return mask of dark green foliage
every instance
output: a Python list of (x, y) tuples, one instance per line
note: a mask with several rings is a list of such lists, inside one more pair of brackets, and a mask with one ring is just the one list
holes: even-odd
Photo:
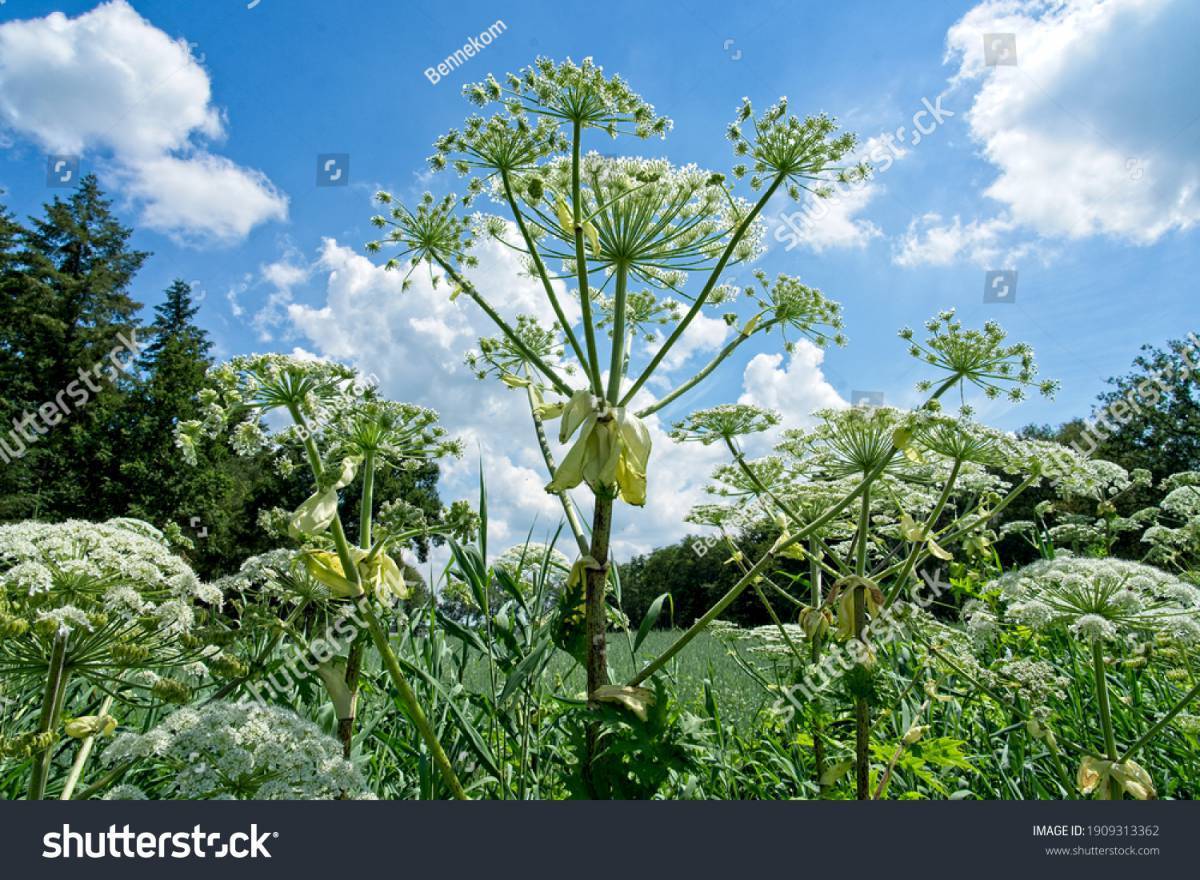
[(57, 197), (45, 207), (45, 218), (33, 218), (27, 229), (6, 229), (5, 238), (20, 244), (8, 258), (0, 336), (0, 373), (4, 378), (4, 433), (15, 419), (25, 422), (25, 437), (7, 435), (15, 461), (0, 474), (0, 516), (10, 519), (53, 516), (92, 518), (107, 481), (114, 477), (121, 455), (116, 429), (121, 392), (130, 380), (121, 369), (132, 366), (138, 304), (129, 295), (130, 282), (149, 254), (128, 247), (132, 230), (120, 224), (91, 174), (66, 201)]

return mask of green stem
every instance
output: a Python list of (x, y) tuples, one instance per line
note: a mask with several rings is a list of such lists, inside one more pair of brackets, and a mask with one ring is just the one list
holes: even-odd
[(573, 351), (588, 375), (592, 374), (592, 368), (579, 343), (556, 295), (544, 264), (534, 241), (529, 232), (522, 213), (511, 188), (511, 184), (507, 171), (501, 171), (501, 178), (506, 196), (520, 232), (523, 238), (549, 301)]
[(616, 267), (614, 302), (614, 320), (612, 330), (612, 347), (607, 397), (614, 406), (618, 403), (624, 363), (626, 334), (626, 293), (628, 269), (624, 262), (619, 262)]
[[(637, 417), (644, 418), (651, 414), (660, 410), (697, 385), (709, 375), (722, 363), (741, 345), (752, 337), (739, 331), (735, 337), (697, 373), (663, 397), (636, 413)], [(763, 329), (770, 326), (769, 322), (758, 329)]]
[[(536, 412), (532, 386), (527, 386), (526, 391), (538, 443), (551, 480), (555, 477), (557, 467), (548, 440), (543, 422)], [(588, 542), (569, 494), (565, 491), (554, 493), (559, 497), (568, 525), (574, 536), (581, 555), (587, 555), (589, 551)]]
[[(923, 534), (927, 536), (932, 535), (932, 530), (947, 503), (957, 479), (962, 463), (961, 459), (955, 459), (952, 468), (942, 492), (930, 515), (923, 526)], [(923, 542), (917, 541), (914, 545), (897, 577), (893, 587), (886, 597), (885, 606), (890, 606), (900, 594), (924, 546)]]
[(627, 403), (651, 376), (668, 352), (678, 340), (703, 307), (722, 274), (732, 254), (750, 226), (785, 179), (783, 175), (779, 175), (773, 181), (736, 230), (713, 269), (704, 287), (685, 316), (678, 324), (622, 399), (621, 404)]
[[(869, 776), (870, 770), (870, 706), (866, 695), (857, 695), (855, 700), (856, 754), (856, 795), (859, 800), (870, 800)], [(870, 485), (862, 493), (857, 536), (855, 573), (860, 577), (865, 577), (867, 562), (867, 546), (870, 521)], [(866, 621), (865, 587), (860, 582), (854, 586), (853, 605), (853, 621), (855, 638), (865, 646), (864, 632)]]
[(437, 734), (421, 708), (417, 698), (402, 670), (374, 611), (364, 596), (359, 598), (358, 607), (366, 622), (373, 642), (380, 654), (405, 708), (428, 747), (434, 762), (455, 798), (461, 800), (469, 799), (438, 739)]
[(509, 340), (515, 348), (551, 382), (560, 393), (570, 397), (574, 390), (539, 356), (530, 349), (515, 331), (478, 292), (473, 285), (464, 278), (440, 257), (435, 257), (436, 262), (457, 285), (472, 298)]
[[(1101, 641), (1097, 639), (1092, 641), (1093, 676), (1095, 680), (1100, 718), (1104, 736), (1107, 756), (1110, 761), (1117, 762), (1119, 758), (1111, 715), (1103, 648)], [(1110, 791), (1114, 799), (1119, 799), (1121, 795), (1120, 784), (1110, 779)]]
[[(345, 577), (358, 585), (357, 608), (367, 623), (372, 640), (382, 659), (407, 711), (425, 742), (448, 787), (456, 798), (466, 800), (467, 796), (437, 737), (436, 733), (421, 708), (415, 694), (403, 672), (380, 623), (366, 596), (361, 591), (361, 579), (350, 549), (339, 515), (335, 515), (330, 528)], [(297, 425), (305, 429), (304, 444), (306, 453), (316, 484), (319, 485), (323, 476), (323, 468), (318, 450), (303, 416), (296, 405), (288, 405), (289, 412)]]
[(122, 778), (135, 765), (136, 761), (131, 760), (117, 764), (79, 794), (77, 800), (88, 800)]
[(726, 445), (739, 468), (759, 493), (766, 497), (778, 507), (789, 519), (798, 524), (802, 522), (801, 517), (787, 504), (767, 487), (758, 477), (745, 460), (744, 454), (731, 437), (724, 437)]
[(371, 543), (373, 512), (373, 495), (375, 476), (375, 459), (376, 453), (373, 449), (367, 451), (364, 456), (363, 467), (363, 483), (360, 510), (360, 548), (370, 551)]
[[(817, 783), (819, 797), (824, 797), (827, 786), (822, 780), (825, 772), (825, 760), (824, 737), (820, 706), (815, 701), (812, 707), (812, 721), (814, 756), (814, 772)], [(819, 563), (819, 546), (815, 537), (810, 537), (808, 550), (809, 558), (809, 604), (814, 609), (820, 610), (823, 598), (822, 577), (822, 569)], [(822, 641), (820, 632), (815, 630), (811, 640), (811, 660), (815, 666), (819, 661)]]
[[(56, 726), (61, 714), (68, 676), (66, 665), (66, 647), (68, 635), (55, 634), (48, 666), (46, 683), (38, 728), (38, 734), (50, 733)], [(44, 798), (54, 749), (52, 743), (34, 757), (29, 790), (29, 800), (40, 800)]]
[(847, 495), (822, 515), (795, 534), (779, 542), (765, 553), (711, 608), (661, 654), (630, 680), (629, 685), (637, 685), (662, 667), (735, 601), (757, 576), (763, 573), (781, 551), (812, 534), (839, 514), (856, 499), (884, 468), (881, 467), (866, 478)]
[(591, 369), (591, 378), (594, 392), (598, 397), (604, 392), (599, 369), (599, 359), (591, 308), (589, 283), (583, 232), (580, 174), (581, 132), (581, 121), (575, 120), (573, 124), (572, 147), (572, 204), (576, 260), (576, 270), (579, 283), (580, 304), (588, 355), (587, 362)]
[[(766, 552), (733, 587), (722, 596), (714, 605), (657, 658), (629, 681), (630, 685), (637, 685), (664, 665), (735, 601), (755, 577), (765, 571), (777, 554), (787, 547), (807, 538), (839, 514), (870, 486), (886, 468), (899, 450), (894, 444), (888, 457), (873, 470), (849, 493), (822, 515), (790, 537), (779, 542)], [(951, 376), (940, 385), (930, 397), (930, 401), (936, 400), (960, 380), (959, 376)]]
[(1141, 748), (1155, 737), (1179, 713), (1194, 699), (1200, 696), (1200, 683), (1198, 683), (1189, 691), (1157, 722), (1132, 745), (1127, 749), (1120, 759), (1121, 763), (1126, 761)]

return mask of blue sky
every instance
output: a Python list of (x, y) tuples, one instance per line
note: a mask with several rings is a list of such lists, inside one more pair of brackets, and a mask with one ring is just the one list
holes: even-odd
[[(200, 318), (222, 353), (296, 349), (348, 360), (379, 376), (390, 395), (432, 405), (487, 458), (510, 513), (496, 526), (516, 538), (534, 518), (553, 519), (528, 442), (516, 397), (478, 384), (457, 367), (481, 323), (418, 298), (406, 306), (363, 258), (373, 191), (383, 187), (403, 196), (454, 188), (454, 176), (428, 178), (424, 162), (434, 138), (470, 112), (458, 91), (464, 82), (522, 67), (537, 55), (595, 57), (675, 121), (666, 141), (621, 142), (621, 149), (726, 171), (733, 162), (723, 130), (743, 94), (762, 107), (785, 93), (798, 113), (827, 111), (866, 141), (905, 126), (903, 153), (865, 189), (841, 196), (791, 250), (773, 233), (762, 267), (798, 275), (844, 305), (850, 345), (825, 355), (804, 349), (790, 360), (772, 339), (746, 348), (722, 374), (664, 414), (664, 424), (692, 408), (742, 398), (785, 407), (802, 423), (808, 411), (870, 389), (903, 406), (919, 373), (895, 333), (951, 305), (972, 325), (992, 317), (1036, 349), (1043, 374), (1063, 380), (1057, 401), (983, 407), (980, 416), (1006, 429), (1086, 414), (1105, 377), (1123, 372), (1143, 342), (1160, 344), (1193, 328), (1200, 191), (1200, 98), (1195, 90), (1200, 9), (1184, 0), (1083, 0), (1052, 8), (1028, 2), (820, 3), (344, 3), (292, 0), (110, 3), (9, 1), (0, 7), (0, 180), (8, 208), (27, 216), (60, 190), (46, 187), (48, 153), (78, 154), (84, 171), (96, 171), (151, 258), (134, 285), (137, 298), (151, 306), (174, 277), (193, 281), (205, 297)], [(685, 481), (671, 501), (630, 519), (623, 546), (631, 552), (682, 533), (680, 521), (714, 459), (659, 443), (664, 479)], [(485, 50), (434, 85), (422, 73), (500, 20), (506, 27)], [(983, 303), (986, 270), (1017, 270), (1014, 304)], [(317, 154), (349, 154), (347, 186), (317, 186)], [(954, 115), (913, 144), (911, 123), (928, 101)], [(987, 64), (985, 34), (1012, 34), (1016, 64)], [(446, 475), (449, 492), (467, 494), (473, 461), (465, 460)], [(721, 343), (712, 326), (680, 373)], [(767, 210), (773, 220), (797, 209), (781, 199)], [(511, 269), (498, 258), (483, 267), (497, 279)]]

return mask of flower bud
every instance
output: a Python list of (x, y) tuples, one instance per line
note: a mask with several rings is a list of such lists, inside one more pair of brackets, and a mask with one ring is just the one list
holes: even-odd
[(832, 616), (828, 609), (805, 606), (800, 610), (798, 621), (801, 628), (809, 640), (816, 640), (824, 637), (832, 623)]
[(98, 735), (109, 736), (116, 729), (118, 722), (113, 716), (107, 714), (99, 716), (95, 715), (82, 716), (66, 721), (64, 725), (64, 730), (67, 735), (73, 738), (82, 739)]

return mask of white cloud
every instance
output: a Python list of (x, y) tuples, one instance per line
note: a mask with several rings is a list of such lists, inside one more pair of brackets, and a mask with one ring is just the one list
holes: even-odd
[[(307, 339), (307, 344), (321, 355), (345, 361), (378, 378), (383, 392), (396, 399), (417, 402), (439, 410), (444, 424), (467, 444), (465, 458), (446, 467), (442, 491), (449, 497), (475, 498), (479, 455), (483, 457), (491, 496), (490, 519), (493, 537), (498, 546), (521, 539), (534, 520), (551, 527), (562, 514), (556, 500), (542, 491), (546, 479), (522, 392), (492, 382), (476, 380), (462, 360), (481, 335), (495, 335), (495, 329), (481, 311), (464, 296), (450, 302), (448, 285), (432, 286), (425, 272), (414, 273), (410, 290), (402, 291), (403, 272), (386, 272), (352, 249), (326, 238), (311, 273), (324, 276), (324, 303), (318, 306), (290, 303), (285, 310), (291, 329)], [(547, 323), (554, 318), (540, 284), (519, 275), (519, 263), (510, 249), (489, 240), (475, 250), (481, 265), (468, 273), (484, 290), (504, 290), (495, 304), (510, 321), (517, 313), (530, 314)]]
[(125, 176), (127, 193), (142, 204), (142, 223), (152, 229), (185, 239), (196, 237), (226, 241), (236, 241), (244, 238), (253, 227), (268, 220), (285, 220), (287, 215), (287, 200), (261, 172), (240, 167), (226, 158), (201, 152), (184, 159), (166, 155), (134, 162)]
[[(989, 0), (973, 8), (947, 32), (948, 58), (960, 64), (952, 82), (964, 88), (978, 81), (978, 92), (966, 117), (971, 134), (1000, 174), (984, 193), (1005, 205), (1007, 219), (1045, 235), (1075, 238), (1104, 234), (1147, 245), (1173, 230), (1187, 230), (1200, 220), (1200, 100), (1200, 54), (1194, 50), (1200, 27), (1200, 5), (1190, 0), (1076, 0), (1060, 3)], [(984, 54), (984, 34), (1015, 34), (1017, 65), (986, 66)]]
[[(696, 354), (713, 353), (724, 344), (732, 329), (723, 319), (710, 317), (702, 313), (698, 313), (663, 359), (661, 369), (666, 373), (679, 369)], [(647, 354), (652, 355), (659, 349), (666, 336), (660, 331), (656, 331), (657, 342), (649, 346)], [(665, 382), (665, 376), (659, 372), (653, 379)]]
[(781, 428), (807, 427), (816, 422), (810, 415), (818, 409), (845, 407), (847, 403), (826, 379), (821, 368), (826, 352), (808, 340), (801, 340), (795, 345), (785, 367), (783, 354), (759, 353), (747, 365), (743, 374), (744, 393), (739, 397), (739, 403), (754, 405), (778, 411), (782, 417)]
[(211, 102), (210, 79), (184, 39), (173, 39), (140, 16), (125, 0), (113, 0), (73, 19), (57, 11), (43, 18), (11, 21), (0, 25), (0, 123), (52, 153), (81, 154), (95, 150), (111, 161), (114, 181), (127, 187), (129, 195), (142, 206), (144, 224), (181, 239), (227, 242), (241, 239), (255, 224), (287, 217), (287, 199), (260, 173), (205, 151), (204, 143), (224, 136), (224, 119)]
[(882, 231), (874, 222), (854, 216), (864, 210), (881, 190), (877, 183), (867, 182), (846, 186), (838, 186), (829, 198), (808, 198), (802, 208), (767, 218), (772, 228), (770, 238), (785, 245), (785, 250), (791, 250), (800, 245), (818, 253), (834, 248), (861, 249), (873, 239), (882, 235)]
[(1038, 242), (1020, 240), (1015, 233), (1018, 225), (1004, 216), (964, 223), (957, 214), (946, 224), (938, 213), (928, 213), (911, 221), (905, 234), (893, 246), (892, 262), (903, 267), (929, 266), (950, 266), (964, 259), (984, 269), (1012, 268), (1022, 259), (1032, 256), (1045, 260), (1049, 251), (1047, 246)]
[[(289, 244), (285, 249), (285, 254), (278, 260), (262, 265), (259, 270), (257, 282), (265, 285), (270, 289), (265, 302), (255, 313), (251, 322), (261, 342), (271, 342), (277, 329), (288, 317), (288, 309), (294, 298), (294, 288), (303, 283), (311, 276), (313, 268), (306, 263), (302, 254)], [(231, 304), (237, 307), (231, 299)]]

